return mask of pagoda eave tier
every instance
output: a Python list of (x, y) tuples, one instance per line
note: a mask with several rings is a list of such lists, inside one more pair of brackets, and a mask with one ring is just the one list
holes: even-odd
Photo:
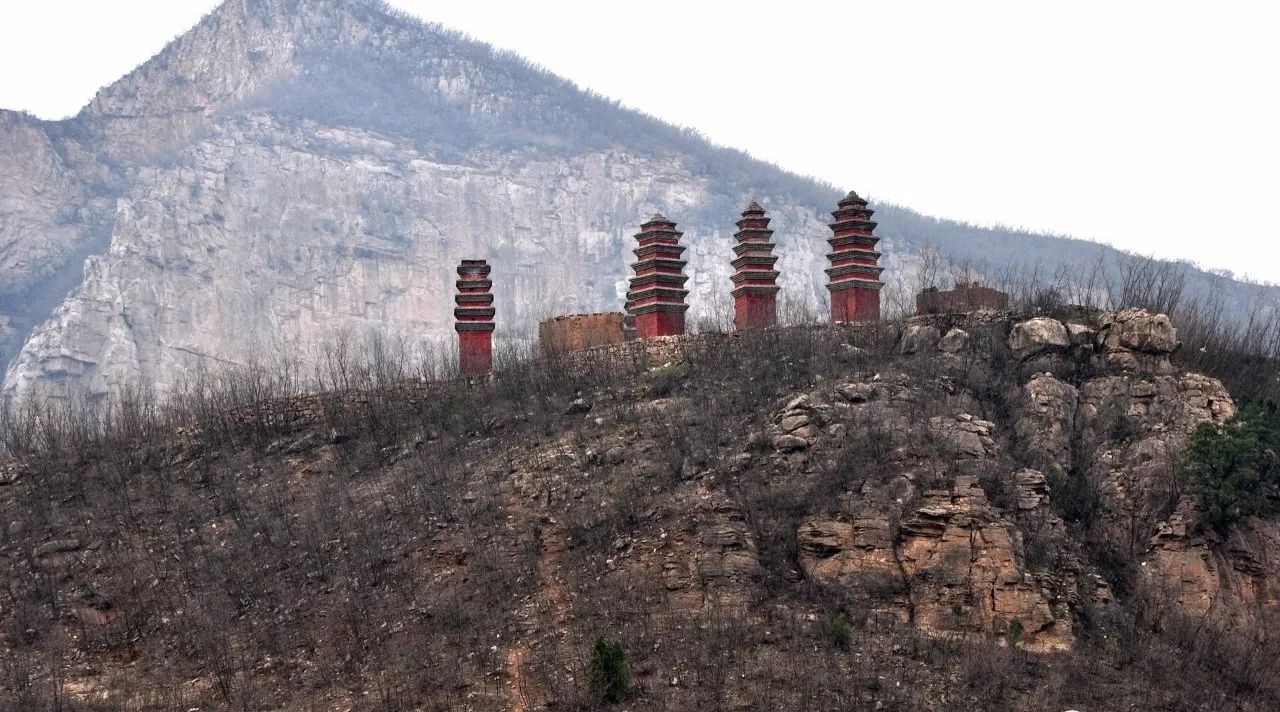
[(475, 280), (461, 279), (456, 282), (458, 289), (478, 289), (489, 290), (492, 286), (492, 281), (487, 279)]
[(872, 231), (878, 226), (877, 222), (861, 219), (841, 219), (837, 216), (832, 216), (838, 218), (830, 226), (832, 230), (839, 232), (845, 230), (863, 230)]
[(491, 332), (495, 330), (495, 324), (492, 322), (468, 321), (470, 322), (457, 322), (454, 329), (459, 332)]
[(855, 250), (857, 249), (828, 253), (826, 256), (828, 260), (832, 261), (855, 258), (878, 259), (883, 253), (867, 250)]
[(634, 315), (665, 312), (670, 313), (683, 313), (689, 308), (689, 304), (680, 303), (660, 302), (646, 304), (633, 306), (630, 312)]
[(833, 281), (842, 276), (850, 274), (868, 274), (877, 277), (885, 269), (880, 266), (860, 264), (855, 263), (826, 268), (824, 271)]
[(687, 296), (688, 290), (677, 286), (673, 287), (654, 285), (635, 285), (631, 291), (630, 296), (632, 302), (637, 304), (646, 300), (654, 298), (675, 300), (676, 301), (681, 301)]
[(631, 278), (631, 291), (635, 292), (646, 287), (652, 286), (652, 284), (674, 284), (678, 287), (684, 286), (685, 282), (689, 282), (689, 277), (683, 273), (668, 274), (663, 271), (658, 271), (658, 273), (646, 274)]
[(687, 262), (683, 260), (668, 259), (662, 258), (653, 258), (632, 263), (631, 268), (638, 273), (642, 270), (658, 268), (659, 269), (666, 269), (674, 272), (678, 272), (682, 271)]
[(873, 248), (879, 241), (879, 238), (873, 235), (866, 235), (855, 234), (851, 235), (843, 235), (826, 238), (829, 245), (834, 249), (851, 245), (865, 245)]
[(633, 250), (633, 254), (638, 258), (644, 258), (650, 255), (658, 253), (665, 253), (678, 258), (685, 250), (684, 246), (663, 242), (655, 242)]
[(776, 263), (779, 258), (776, 255), (764, 251), (757, 253), (742, 254), (730, 262), (735, 269), (748, 265), (760, 265), (770, 267)]
[(490, 293), (461, 293), (455, 295), (455, 302), (460, 305), (465, 304), (491, 304), (495, 297)]
[(731, 275), (731, 281), (736, 284), (746, 281), (759, 281), (774, 280), (779, 276), (780, 272), (776, 270), (762, 271), (741, 271)]
[(742, 285), (731, 290), (731, 295), (736, 297), (747, 295), (772, 295), (780, 292), (780, 287), (775, 285), (771, 286), (763, 285)]
[(491, 318), (497, 313), (494, 307), (459, 307), (454, 310), (455, 317), (460, 319), (467, 318)]
[(854, 288), (881, 290), (884, 284), (877, 280), (856, 278), (834, 282), (825, 285), (830, 292), (836, 292)]
[(669, 239), (674, 242), (678, 240), (683, 234), (682, 232), (671, 228), (664, 228), (662, 229), (644, 229), (636, 235), (637, 241), (642, 245), (651, 240), (660, 239)]

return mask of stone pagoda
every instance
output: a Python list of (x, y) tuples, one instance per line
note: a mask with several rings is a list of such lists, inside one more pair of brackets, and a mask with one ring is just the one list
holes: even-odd
[(455, 326), (459, 339), (459, 368), (462, 376), (482, 375), (490, 372), (492, 365), (492, 333), (495, 328), (494, 320), (495, 312), (491, 290), (492, 283), (489, 278), (490, 268), (486, 260), (463, 260), (457, 269), (458, 274), (455, 315)]
[(736, 331), (771, 327), (777, 324), (776, 295), (779, 290), (776, 282), (779, 272), (774, 268), (778, 258), (773, 252), (774, 245), (771, 241), (773, 231), (768, 228), (770, 220), (761, 206), (753, 201), (742, 214), (741, 219), (736, 223), (739, 230), (734, 234), (737, 242), (734, 246), (735, 259), (731, 263), (736, 270), (732, 277), (735, 314), (734, 323)]
[(685, 330), (685, 313), (689, 306), (684, 302), (689, 290), (684, 288), (687, 278), (683, 272), (686, 261), (681, 258), (685, 248), (678, 243), (682, 233), (676, 230), (676, 225), (660, 214), (656, 214), (641, 226), (641, 232), (636, 235), (638, 246), (634, 251), (637, 261), (631, 265), (634, 271), (628, 294), (629, 312), (634, 317), (636, 338), (646, 338), (683, 334)]
[(837, 210), (832, 213), (835, 220), (830, 226), (834, 234), (828, 241), (833, 251), (827, 255), (831, 265), (825, 270), (829, 278), (828, 288), (831, 293), (831, 321), (837, 323), (851, 323), (877, 321), (880, 316), (881, 267), (877, 266), (880, 253), (875, 250), (879, 239), (873, 234), (876, 223), (870, 220), (873, 213), (866, 201), (852, 191), (838, 203)]

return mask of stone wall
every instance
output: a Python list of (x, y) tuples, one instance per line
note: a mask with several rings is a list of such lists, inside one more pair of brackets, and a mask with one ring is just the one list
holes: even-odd
[(916, 296), (917, 314), (952, 313), (970, 312), (982, 309), (1001, 311), (1008, 309), (1009, 294), (975, 283), (957, 284), (955, 289), (945, 291), (934, 288), (927, 288)]
[(621, 343), (626, 340), (623, 325), (624, 315), (618, 311), (604, 313), (565, 315), (542, 321), (539, 325), (539, 342), (540, 354), (545, 358), (558, 354), (599, 346)]

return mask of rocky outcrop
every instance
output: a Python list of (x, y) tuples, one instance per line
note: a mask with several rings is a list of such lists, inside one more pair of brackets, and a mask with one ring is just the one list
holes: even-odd
[(1185, 497), (1170, 518), (1161, 524), (1150, 540), (1150, 548), (1141, 567), (1145, 583), (1151, 592), (1165, 597), (1179, 606), (1186, 615), (1195, 618), (1211, 617), (1231, 625), (1246, 625), (1266, 618), (1280, 608), (1280, 563), (1273, 554), (1280, 549), (1280, 524), (1258, 519), (1248, 522), (1246, 526), (1233, 528), (1225, 538), (1197, 528), (1194, 502)]
[(1016, 527), (993, 508), (973, 477), (958, 476), (951, 489), (925, 492), (921, 504), (904, 515), (897, 535), (885, 510), (870, 509), (848, 521), (816, 519), (805, 522), (797, 533), (801, 564), (809, 578), (864, 600), (877, 611), (914, 624), (930, 634), (996, 636), (1039, 653), (1071, 648), (1074, 638), (1071, 616), (1065, 607), (1050, 605), (1050, 597), (1021, 561), (1019, 537)]
[(1172, 370), (1167, 357), (1180, 347), (1177, 334), (1167, 315), (1150, 313), (1140, 309), (1127, 309), (1108, 313), (1102, 317), (1101, 326), (1096, 335), (1097, 343), (1109, 366), (1129, 370), (1141, 370), (1166, 374)]
[(1024, 360), (1046, 353), (1061, 353), (1070, 348), (1072, 342), (1066, 327), (1061, 321), (1047, 317), (1038, 317), (1016, 324), (1009, 335), (1009, 346), (1015, 357)]
[(1072, 448), (1075, 435), (1075, 416), (1078, 404), (1078, 392), (1075, 387), (1048, 374), (1042, 374), (1034, 377), (1024, 385), (1016, 402), (1019, 407), (1015, 428), (1019, 443), (1026, 451), (1028, 461), (1033, 462), (1042, 467), (1054, 466), (1064, 473), (1072, 468)]
[(898, 557), (908, 578), (917, 626), (932, 632), (970, 631), (1019, 638), (1027, 649), (1040, 652), (1068, 649), (1074, 642), (1071, 619), (1066, 610), (1054, 610), (1037, 581), (1019, 564), (1015, 528), (996, 513), (973, 478), (959, 477), (950, 492), (926, 492), (924, 504), (903, 521)]
[(995, 424), (966, 414), (960, 414), (953, 416), (935, 416), (929, 420), (929, 432), (943, 447), (949, 455), (959, 459), (980, 459), (993, 456), (997, 449), (997, 444), (993, 436)]

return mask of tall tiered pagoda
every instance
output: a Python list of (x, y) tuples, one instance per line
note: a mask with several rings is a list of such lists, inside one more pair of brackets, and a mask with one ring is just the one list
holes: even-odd
[(462, 260), (457, 270), (458, 275), (455, 314), (455, 326), (459, 339), (459, 370), (464, 377), (487, 374), (492, 369), (492, 333), (495, 328), (494, 320), (495, 312), (491, 290), (492, 283), (489, 278), (490, 268), (486, 260)]
[(732, 276), (735, 313), (734, 320), (735, 330), (742, 330), (771, 327), (777, 324), (776, 295), (779, 290), (776, 281), (779, 274), (775, 267), (778, 257), (773, 254), (774, 244), (770, 241), (774, 232), (768, 228), (770, 221), (761, 205), (753, 201), (746, 209), (737, 223), (738, 231), (734, 234), (737, 241), (734, 247), (735, 259), (731, 262), (736, 271)]
[(877, 321), (880, 316), (881, 267), (877, 266), (880, 253), (875, 250), (879, 239), (873, 234), (876, 223), (870, 220), (873, 213), (866, 201), (852, 191), (838, 203), (837, 210), (832, 213), (835, 220), (830, 226), (834, 234), (828, 241), (833, 251), (827, 255), (831, 265), (825, 270), (829, 278), (828, 288), (831, 293), (831, 321), (838, 323), (851, 323)]
[(635, 235), (638, 245), (634, 251), (637, 261), (631, 265), (635, 275), (630, 279), (629, 313), (635, 317), (635, 337), (646, 338), (683, 334), (685, 330), (685, 316), (688, 306), (684, 301), (689, 291), (684, 288), (687, 278), (683, 272), (686, 261), (681, 258), (685, 248), (678, 244), (682, 233), (676, 230), (676, 224), (660, 214), (656, 214), (641, 226), (641, 232)]

